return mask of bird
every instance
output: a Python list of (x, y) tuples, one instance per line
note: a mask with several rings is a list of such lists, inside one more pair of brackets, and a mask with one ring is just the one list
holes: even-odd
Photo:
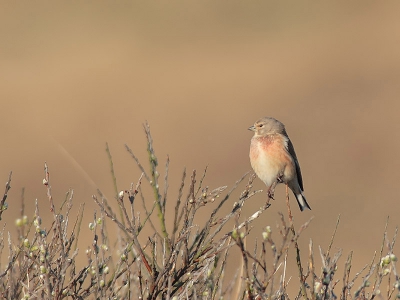
[(292, 191), (295, 196), (301, 211), (306, 209), (311, 210), (304, 195), (303, 182), (299, 163), (292, 143), (286, 131), (284, 124), (272, 117), (264, 117), (256, 121), (251, 127), (247, 128), (255, 133), (251, 140), (249, 156), (252, 168), (261, 181), (265, 183), (268, 188), (268, 196), (273, 199), (273, 191), (277, 183), (285, 183)]

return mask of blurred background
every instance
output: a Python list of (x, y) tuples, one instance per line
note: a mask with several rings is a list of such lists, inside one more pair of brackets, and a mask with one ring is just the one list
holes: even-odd
[[(9, 209), (3, 215), (7, 230), (14, 231), (14, 221), (20, 214), (21, 189), (25, 187), (26, 215), (33, 217), (35, 198), (39, 203), (42, 215), (51, 218), (45, 189), (42, 183), (44, 161), (50, 166), (52, 192), (56, 205), (61, 203), (68, 189), (74, 189), (74, 212), (78, 211), (79, 203), (86, 203), (83, 234), (92, 237), (86, 225), (92, 219), (95, 206), (91, 197), (98, 187), (110, 200), (115, 196), (105, 146), (107, 141), (112, 154), (119, 189), (128, 189), (131, 182), (136, 182), (141, 173), (123, 146), (127, 143), (147, 168), (146, 142), (142, 124), (147, 120), (151, 126), (155, 149), (162, 170), (166, 157), (170, 155), (170, 202), (173, 207), (184, 166), (190, 172), (195, 168), (199, 174), (208, 166), (205, 184), (213, 188), (223, 185), (232, 186), (236, 180), (251, 169), (248, 156), (251, 133), (246, 129), (260, 117), (273, 116), (284, 123), (295, 147), (302, 170), (306, 196), (313, 210), (301, 213), (291, 197), (294, 220), (297, 228), (314, 216), (312, 223), (302, 236), (302, 255), (306, 255), (309, 239), (326, 250), (339, 213), (342, 217), (333, 249), (342, 249), (345, 256), (354, 249), (354, 273), (371, 260), (373, 253), (380, 248), (386, 217), (390, 217), (388, 234), (393, 235), (400, 211), (397, 186), (400, 175), (399, 103), (400, 87), (400, 3), (365, 1), (357, 2), (195, 1), (42, 2), (2, 2), (0, 9), (0, 95), (1, 113), (0, 182), (6, 183), (9, 171), (13, 171), (12, 186), (8, 197)], [(275, 226), (279, 211), (286, 212), (284, 187), (280, 185), (271, 208), (253, 224), (252, 237), (260, 237), (265, 225)], [(265, 191), (250, 199), (241, 216), (248, 217), (266, 201)], [(83, 250), (91, 244), (91, 238), (80, 242)], [(257, 179), (254, 188), (264, 189), (263, 183)], [(242, 183), (236, 195), (245, 187)]]

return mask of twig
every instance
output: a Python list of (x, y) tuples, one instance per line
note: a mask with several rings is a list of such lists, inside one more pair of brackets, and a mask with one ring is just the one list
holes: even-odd
[(302, 264), (301, 265), (300, 250), (297, 241), (296, 237), (296, 233), (294, 227), (292, 215), (290, 207), (288, 186), (286, 183), (286, 202), (288, 210), (288, 214), (289, 218), (290, 226), (293, 236), (295, 239), (296, 259), (296, 261), (299, 273), (299, 277), (301, 288), (302, 297), (305, 299), (308, 299), (305, 282), (305, 277), (304, 279)]
[(5, 187), (5, 191), (2, 198), (0, 202), (0, 221), (2, 218), (2, 213), (7, 209), (6, 202), (5, 202), (7, 198), (8, 194), (8, 190), (9, 191), (11, 187), (10, 183), (11, 183), (12, 172), (9, 173), (8, 181), (6, 183)]

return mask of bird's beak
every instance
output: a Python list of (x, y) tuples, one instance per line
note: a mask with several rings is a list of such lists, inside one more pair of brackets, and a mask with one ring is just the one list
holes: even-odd
[(253, 131), (255, 131), (255, 126), (254, 125), (250, 127), (249, 126), (248, 130)]

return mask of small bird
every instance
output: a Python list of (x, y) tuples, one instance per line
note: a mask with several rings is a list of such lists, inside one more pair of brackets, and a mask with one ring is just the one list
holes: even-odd
[(293, 145), (286, 132), (284, 124), (277, 120), (271, 117), (264, 117), (255, 122), (255, 124), (247, 129), (254, 131), (254, 135), (251, 140), (250, 151), (249, 157), (253, 169), (259, 178), (265, 183), (268, 188), (268, 196), (273, 199), (273, 189), (277, 183), (283, 183), (287, 184), (294, 194), (296, 198), (301, 211), (305, 209), (311, 209), (303, 193), (304, 189), (300, 167), (296, 155)]

